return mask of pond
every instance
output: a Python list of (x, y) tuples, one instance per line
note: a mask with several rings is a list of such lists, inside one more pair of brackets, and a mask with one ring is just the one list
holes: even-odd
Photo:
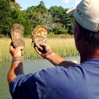
[[(6, 62), (4, 63), (0, 63), (0, 99), (11, 99), (11, 97), (9, 91), (7, 80), (7, 73), (10, 67), (11, 63), (12, 62)], [(24, 68), (24, 72), (25, 74), (30, 73), (36, 72), (36, 71), (47, 68), (48, 67), (53, 67), (53, 65), (48, 61), (44, 59), (39, 59), (37, 60), (24, 60), (23, 62)], [(76, 57), (69, 57), (64, 59), (70, 60), (77, 61), (78, 64), (79, 62), (79, 56), (74, 56)]]

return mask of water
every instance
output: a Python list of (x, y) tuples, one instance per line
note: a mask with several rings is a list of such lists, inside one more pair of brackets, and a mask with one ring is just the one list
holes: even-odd
[[(11, 99), (11, 97), (9, 91), (7, 80), (7, 73), (10, 67), (11, 63), (12, 62), (7, 62), (5, 63), (0, 63), (0, 99)], [(25, 74), (29, 73), (33, 73), (40, 70), (45, 69), (48, 67), (53, 67), (53, 65), (48, 61), (44, 59), (40, 59), (38, 60), (26, 60), (23, 62), (24, 68), (24, 72)], [(78, 64), (79, 62), (79, 56), (75, 56), (77, 57), (69, 57), (64, 59), (71, 60), (75, 61), (76, 60)]]
[(0, 65), (0, 99), (11, 99), (9, 92), (7, 80), (7, 73), (10, 66), (10, 63), (3, 63), (1, 64)]

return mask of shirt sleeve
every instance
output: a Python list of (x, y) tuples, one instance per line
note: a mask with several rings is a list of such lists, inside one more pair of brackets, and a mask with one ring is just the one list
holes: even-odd
[(38, 99), (37, 90), (36, 91), (37, 87), (36, 89), (36, 83), (34, 77), (35, 74), (29, 73), (31, 74), (24, 75), (22, 74), (17, 76), (10, 84), (10, 91), (12, 98), (13, 99)]

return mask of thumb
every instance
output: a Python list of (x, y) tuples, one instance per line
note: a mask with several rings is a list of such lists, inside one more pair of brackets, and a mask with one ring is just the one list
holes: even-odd
[(14, 49), (12, 45), (10, 45), (10, 47), (9, 51), (12, 51)]
[(41, 43), (43, 44), (40, 44), (40, 46), (44, 47), (48, 44), (45, 43)]

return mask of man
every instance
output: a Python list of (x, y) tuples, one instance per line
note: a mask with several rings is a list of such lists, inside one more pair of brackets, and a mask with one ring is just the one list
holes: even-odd
[(44, 70), (36, 72), (36, 73), (24, 75), (23, 72), (22, 58), (21, 53), (22, 47), (13, 48), (11, 45), (10, 50), (10, 52), (13, 58), (12, 66), (11, 67), (8, 73), (8, 80), (10, 88), (10, 91), (13, 99), (99, 99), (99, 50), (99, 0), (82, 0), (75, 9), (70, 10), (66, 13), (74, 15), (75, 20), (74, 29), (74, 36), (76, 47), (80, 54), (81, 61), (80, 65), (75, 64), (71, 62), (65, 60), (52, 51), (52, 49), (46, 44), (41, 44), (41, 46), (45, 49), (45, 53), (40, 52), (35, 46), (35, 50), (44, 58), (48, 60), (53, 63), (56, 67), (44, 69)]

